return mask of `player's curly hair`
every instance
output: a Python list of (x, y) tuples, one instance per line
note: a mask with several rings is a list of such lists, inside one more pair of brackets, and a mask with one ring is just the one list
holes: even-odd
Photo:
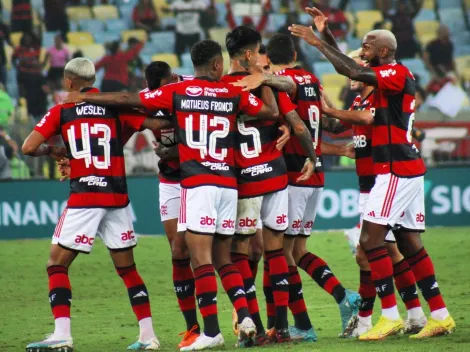
[(228, 53), (231, 58), (235, 56), (240, 54), (244, 54), (245, 50), (256, 46), (257, 44), (262, 42), (262, 38), (260, 33), (255, 30), (245, 26), (239, 26), (232, 30), (231, 32), (227, 33), (225, 42)]
[(222, 49), (219, 43), (212, 40), (202, 40), (194, 44), (191, 49), (191, 59), (194, 67), (201, 67), (206, 65), (216, 56), (222, 56)]
[(285, 34), (275, 34), (269, 41), (267, 45), (267, 54), (270, 61), (275, 65), (287, 65), (293, 62), (294, 60), (296, 50), (295, 49), (295, 45), (291, 37)]

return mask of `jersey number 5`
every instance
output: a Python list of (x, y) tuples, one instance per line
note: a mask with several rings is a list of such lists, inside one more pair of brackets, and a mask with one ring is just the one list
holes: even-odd
[(247, 143), (241, 143), (240, 147), (241, 149), (241, 153), (244, 157), (249, 159), (258, 157), (262, 151), (262, 147), (261, 142), (260, 133), (258, 129), (254, 127), (246, 127), (243, 116), (237, 121), (238, 125), (238, 130), (242, 136), (253, 136), (253, 146), (254, 146), (252, 150), (250, 150)]
[(201, 159), (205, 159), (208, 154), (212, 158), (218, 160), (223, 161), (227, 155), (228, 151), (227, 148), (221, 148), (219, 152), (217, 150), (217, 138), (223, 139), (228, 136), (230, 128), (230, 121), (224, 117), (214, 116), (209, 121), (210, 126), (213, 127), (222, 126), (222, 130), (212, 131), (208, 139), (208, 115), (201, 114), (199, 120), (200, 120), (199, 133), (199, 140), (195, 142), (193, 132), (193, 116), (191, 113), (185, 120), (186, 138), (186, 142), (189, 147), (193, 149), (199, 149), (201, 154)]
[[(76, 138), (75, 126), (71, 126), (67, 131), (67, 132), (71, 153), (74, 159), (83, 159), (87, 168), (89, 168), (91, 164), (97, 169), (108, 169), (111, 164), (110, 146), (111, 134), (111, 130), (108, 125), (98, 123), (91, 126), (91, 129), (88, 123), (81, 123), (80, 127), (81, 131), (82, 150), (79, 151), (77, 147)], [(102, 137), (98, 137), (98, 145), (103, 147), (103, 160), (99, 160), (97, 156), (92, 156), (91, 143), (91, 135), (98, 135), (102, 133)]]

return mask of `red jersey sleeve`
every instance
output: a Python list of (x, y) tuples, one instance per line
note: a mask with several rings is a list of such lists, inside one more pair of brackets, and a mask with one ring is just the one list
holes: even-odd
[(47, 140), (56, 135), (60, 133), (60, 125), (61, 109), (61, 105), (56, 105), (48, 111), (48, 112), (35, 127), (34, 130), (40, 133)]
[(142, 103), (148, 111), (153, 111), (157, 110), (164, 109), (171, 111), (173, 110), (173, 93), (176, 85), (168, 85), (153, 91), (144, 91), (140, 92), (140, 99)]
[(258, 98), (252, 94), (248, 92), (241, 91), (240, 94), (239, 110), (244, 112), (245, 113), (250, 116), (256, 116), (259, 112), (263, 106), (263, 102)]
[(407, 75), (407, 70), (403, 67), (399, 65), (385, 65), (378, 67), (371, 67), (371, 69), (375, 71), (377, 79), (378, 85), (378, 89), (384, 91), (389, 94), (396, 94), (402, 92), (405, 86), (406, 79)]
[(283, 92), (279, 92), (278, 97), (278, 103), (280, 114), (283, 116), (287, 115), (290, 112), (297, 109), (297, 105), (293, 104), (287, 93)]
[(136, 131), (139, 131), (144, 126), (142, 126), (144, 122), (147, 117), (146, 115), (136, 112), (137, 113), (130, 113), (120, 114), (120, 116), (119, 116), (123, 129), (127, 127), (128, 127)]

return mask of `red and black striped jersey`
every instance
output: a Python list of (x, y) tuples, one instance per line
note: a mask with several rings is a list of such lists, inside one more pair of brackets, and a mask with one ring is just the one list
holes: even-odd
[[(353, 138), (355, 153), (356, 172), (358, 176), (360, 191), (364, 193), (369, 193), (375, 183), (375, 177), (372, 156), (372, 147), (371, 143), (372, 129), (372, 125), (350, 125), (353, 132)], [(359, 111), (364, 110), (370, 110), (373, 104), (374, 96), (374, 92), (373, 92), (364, 99), (359, 95), (356, 97), (350, 109)]]
[(287, 166), (289, 179), (289, 184), (297, 186), (312, 187), (324, 187), (324, 170), (321, 151), (321, 137), (322, 133), (321, 120), (322, 113), (321, 98), (322, 87), (317, 77), (313, 74), (297, 66), (277, 72), (277, 75), (288, 76), (292, 78), (297, 86), (297, 92), (295, 97), (290, 98), (297, 106), (297, 112), (302, 120), (304, 121), (311, 134), (317, 157), (315, 172), (309, 180), (298, 183), (297, 178), (301, 175), (301, 171), (308, 156), (301, 146), (300, 142), (296, 136), (292, 136), (284, 148), (284, 155)]
[(236, 116), (241, 110), (249, 115), (255, 115), (261, 110), (263, 102), (250, 93), (242, 92), (221, 82), (214, 81), (207, 77), (197, 77), (190, 81), (186, 81), (167, 85), (151, 92), (144, 92), (140, 93), (142, 104), (150, 111), (161, 109), (171, 111), (176, 121), (175, 123), (178, 143), (181, 173), (181, 187), (188, 188), (209, 185), (231, 188), (237, 188), (234, 155), (236, 124)]
[(418, 150), (412, 141), (412, 132), (415, 115), (415, 80), (408, 68), (398, 63), (394, 63), (370, 68), (375, 71), (378, 82), (373, 107), (375, 111), (372, 135), (372, 152), (375, 174), (386, 174), (391, 173), (399, 177), (417, 177), (425, 174), (426, 168)]
[[(238, 194), (239, 198), (251, 198), (275, 192), (286, 188), (288, 183), (287, 170), (282, 152), (276, 149), (276, 142), (280, 135), (279, 128), (281, 124), (281, 120), (262, 120), (251, 117), (244, 114), (239, 114), (237, 121), (237, 127), (235, 150), (235, 158), (238, 186)], [(278, 102), (280, 113), (283, 116), (297, 108), (291, 101), (286, 93), (275, 93)], [(238, 72), (222, 77), (221, 81), (227, 84), (238, 81), (249, 73), (244, 72)], [(238, 88), (240, 92), (242, 88)]]
[[(127, 128), (131, 130), (139, 130), (146, 119), (144, 115), (121, 114), (113, 109), (87, 103), (73, 104), (57, 105), (52, 108), (37, 125), (35, 129), (47, 139), (60, 133), (69, 154), (71, 170), (70, 181), (70, 196), (68, 202), (68, 207), (73, 208), (119, 208), (127, 206), (129, 202), (126, 179), (122, 131)], [(99, 91), (93, 88), (85, 91), (92, 93)]]

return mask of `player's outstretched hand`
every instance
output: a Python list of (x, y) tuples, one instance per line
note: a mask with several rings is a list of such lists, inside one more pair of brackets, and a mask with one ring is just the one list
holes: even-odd
[(297, 182), (307, 181), (312, 175), (315, 169), (315, 167), (314, 162), (309, 159), (307, 159), (301, 171), (302, 176), (298, 177)]
[(263, 84), (264, 80), (264, 75), (261, 73), (253, 73), (255, 74), (248, 75), (246, 76), (242, 79), (236, 82), (231, 83), (232, 85), (237, 87), (241, 87), (243, 91), (250, 91), (255, 89), (259, 87)]
[(280, 151), (281, 151), (290, 138), (290, 130), (288, 126), (284, 125), (283, 125), (279, 127), (279, 130), (283, 133), (277, 141), (276, 148), (277, 149)]
[(317, 29), (320, 33), (321, 33), (325, 32), (323, 31), (328, 28), (328, 17), (325, 16), (319, 9), (314, 7), (312, 8), (306, 7), (308, 8), (305, 8), (306, 12), (313, 18), (313, 21)]
[(67, 95), (62, 103), (62, 104), (75, 103), (80, 103), (84, 101), (82, 93), (74, 91), (67, 94)]
[(288, 28), (292, 35), (293, 35), (302, 39), (308, 43), (313, 46), (318, 46), (321, 42), (321, 40), (317, 37), (312, 28), (312, 27), (301, 25), (295, 24), (293, 24)]
[(61, 176), (60, 181), (60, 182), (64, 182), (66, 180), (70, 178), (71, 167), (70, 166), (70, 162), (68, 158), (64, 158), (58, 161), (57, 162), (58, 170)]

